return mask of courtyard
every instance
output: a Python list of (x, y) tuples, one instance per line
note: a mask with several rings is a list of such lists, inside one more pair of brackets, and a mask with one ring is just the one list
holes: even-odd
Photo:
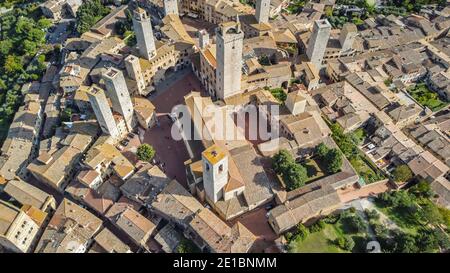
[(322, 162), (317, 159), (317, 157), (312, 157), (310, 158), (305, 160), (299, 163), (306, 169), (308, 178), (305, 183), (310, 183), (318, 180), (326, 176), (327, 175), (325, 171), (325, 166), (323, 166)]
[(427, 87), (425, 83), (418, 83), (418, 84), (411, 86), (408, 90), (412, 97), (422, 105), (427, 107), (433, 111), (434, 112), (435, 112), (443, 108), (448, 104), (440, 99), (438, 94), (432, 91)]

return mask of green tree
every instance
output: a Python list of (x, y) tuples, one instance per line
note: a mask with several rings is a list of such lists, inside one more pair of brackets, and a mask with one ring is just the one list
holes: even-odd
[(343, 249), (345, 244), (345, 240), (343, 236), (339, 236), (339, 237), (335, 239), (334, 243), (340, 248)]
[(304, 185), (308, 177), (306, 168), (294, 162), (295, 163), (291, 163), (283, 172), (282, 175), (285, 182), (288, 190), (293, 190), (298, 188)]
[(434, 194), (433, 190), (432, 190), (430, 185), (427, 181), (423, 180), (421, 180), (415, 185), (410, 188), (409, 191), (411, 193), (418, 197), (429, 198), (433, 196)]
[(272, 157), (272, 167), (276, 173), (282, 173), (290, 164), (294, 162), (294, 160), (291, 154), (286, 150), (282, 149), (276, 154)]
[(179, 253), (199, 253), (200, 251), (200, 249), (191, 241), (187, 239), (183, 238), (178, 245), (176, 249), (176, 252)]
[(37, 26), (42, 29), (48, 29), (52, 24), (51, 20), (50, 20), (46, 18), (42, 18), (37, 21)]
[(328, 173), (335, 173), (339, 171), (341, 169), (342, 165), (342, 156), (339, 150), (335, 148), (333, 148), (328, 151), (325, 158), (326, 164), (326, 168)]
[(63, 122), (67, 122), (71, 121), (71, 119), (73, 112), (71, 108), (65, 108), (63, 112), (61, 114), (61, 121)]
[(414, 236), (406, 233), (400, 232), (400, 233), (396, 235), (395, 239), (394, 239), (397, 245), (395, 250), (396, 252), (405, 253), (417, 253), (419, 250), (416, 244), (416, 240), (415, 240)]
[(23, 71), (23, 67), (22, 58), (18, 56), (14, 55), (9, 55), (6, 59), (4, 65), (4, 70), (5, 70), (7, 74), (12, 75), (17, 73), (21, 73)]
[(344, 236), (344, 242), (343, 249), (348, 251), (352, 251), (353, 247), (354, 249), (355, 244), (354, 240), (349, 236)]
[(37, 49), (38, 45), (34, 42), (27, 39), (22, 42), (22, 50), (21, 50), (24, 55), (34, 55), (37, 51)]
[(0, 79), (0, 90), (6, 90), (7, 88), (7, 86), (4, 80), (2, 79)]
[(341, 169), (342, 165), (342, 155), (339, 151), (339, 150), (335, 148), (331, 149), (324, 144), (325, 143), (321, 143), (315, 147), (315, 151), (316, 155), (325, 163), (327, 173), (335, 173), (339, 171)]
[(436, 252), (439, 248), (439, 244), (438, 237), (434, 229), (432, 229), (423, 227), (418, 230), (416, 240), (416, 244), (420, 252), (429, 252), (427, 253)]
[(329, 6), (328, 5), (325, 9), (325, 13), (326, 17), (332, 17), (333, 15), (333, 8)]
[(397, 166), (392, 173), (394, 181), (398, 183), (401, 182), (406, 182), (410, 180), (413, 176), (413, 174), (411, 170), (406, 164), (402, 164), (402, 165)]
[(315, 147), (315, 151), (316, 155), (320, 157), (321, 159), (325, 158), (329, 150), (329, 148), (323, 143), (321, 143)]
[(439, 210), (437, 206), (430, 202), (427, 203), (423, 205), (422, 204), (422, 209), (420, 211), (420, 218), (428, 224), (436, 225), (439, 224), (443, 223), (444, 221), (443, 217)]
[(0, 41), (0, 55), (7, 56), (13, 47), (13, 44), (11, 40), (7, 39), (7, 40)]
[(369, 219), (369, 220), (378, 221), (380, 217), (380, 215), (375, 209), (369, 210), (371, 209), (365, 209), (365, 213)]
[(150, 162), (153, 157), (154, 157), (155, 153), (155, 151), (151, 145), (145, 143), (141, 145), (140, 145), (137, 150), (137, 156), (139, 160)]
[(356, 145), (360, 145), (362, 143), (366, 136), (366, 133), (364, 129), (362, 128), (358, 128), (350, 134), (351, 141), (352, 140)]
[(15, 31), (18, 34), (26, 34), (28, 33), (32, 30), (35, 25), (35, 23), (32, 18), (24, 17), (22, 16), (21, 18), (20, 16), (16, 22)]
[(294, 235), (290, 232), (286, 232), (284, 235), (284, 236), (286, 240), (286, 241), (290, 242), (293, 238)]
[(127, 30), (127, 26), (125, 22), (121, 21), (117, 21), (115, 24), (115, 30), (117, 34), (123, 36), (128, 29)]
[(348, 227), (349, 231), (354, 233), (365, 232), (367, 229), (367, 223), (357, 214), (349, 214), (345, 215), (344, 213), (342, 221)]
[(349, 236), (339, 236), (339, 237), (335, 239), (334, 243), (340, 248), (344, 250), (350, 251), (354, 248), (355, 244), (353, 239)]
[(365, 1), (365, 5), (366, 11), (370, 14), (374, 14), (376, 10), (375, 5), (374, 3), (370, 3), (367, 1)]
[(308, 234), (309, 236), (309, 231), (302, 223), (298, 223), (296, 227), (297, 229), (296, 236), (295, 234), (296, 239), (298, 238), (302, 241), (307, 238)]
[(450, 229), (450, 210), (446, 208), (442, 207), (439, 207), (438, 209), (442, 216), (443, 222), (447, 227), (447, 229)]
[(77, 11), (77, 24), (76, 28), (79, 33), (83, 33), (89, 30), (96, 22), (109, 13), (110, 9), (103, 5), (100, 0), (90, 0), (84, 2)]
[(324, 220), (321, 219), (316, 222), (310, 227), (310, 231), (311, 233), (318, 232), (324, 229), (326, 224), (325, 224)]

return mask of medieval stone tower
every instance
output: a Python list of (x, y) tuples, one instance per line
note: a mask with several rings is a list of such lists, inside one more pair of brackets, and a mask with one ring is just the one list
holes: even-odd
[(130, 96), (123, 73), (119, 70), (114, 68), (109, 68), (103, 76), (107, 90), (108, 96), (111, 100), (113, 110), (117, 112), (122, 115), (125, 121), (128, 130), (131, 131), (132, 129), (133, 111), (133, 107)]
[(163, 1), (164, 7), (165, 16), (169, 15), (170, 14), (179, 15), (178, 6), (178, 0), (165, 0)]
[(126, 70), (129, 77), (134, 80), (136, 81), (138, 92), (141, 96), (142, 95), (145, 88), (145, 81), (142, 72), (139, 60), (139, 58), (135, 56), (131, 55), (130, 55), (124, 59), (125, 65)]
[(114, 138), (119, 139), (119, 132), (107, 100), (104, 90), (99, 87), (95, 85), (92, 85), (87, 92), (88, 98), (93, 109), (94, 113), (101, 128), (104, 133), (110, 135)]
[(308, 43), (306, 53), (309, 59), (315, 66), (319, 71), (322, 66), (322, 63), (325, 52), (330, 35), (331, 27), (330, 23), (325, 19), (321, 20), (316, 20), (313, 26), (313, 30)]
[(204, 49), (209, 43), (209, 36), (208, 32), (204, 29), (198, 31), (199, 41), (199, 45), (200, 49)]
[(239, 21), (235, 22), (226, 22), (221, 24), (216, 30), (216, 59), (217, 63), (216, 74), (216, 98), (223, 99), (236, 94), (241, 91), (242, 58), (243, 42), (244, 34), (241, 28)]
[(255, 16), (258, 23), (268, 23), (269, 19), (270, 7), (270, 0), (257, 0), (256, 3), (256, 11)]
[(215, 203), (223, 198), (223, 189), (228, 181), (228, 155), (226, 151), (216, 145), (212, 145), (202, 153), (203, 174), (203, 181), (206, 197), (209, 201)]
[(137, 44), (138, 49), (141, 57), (146, 58), (148, 61), (156, 55), (156, 50), (154, 38), (150, 18), (145, 10), (141, 8), (139, 8), (134, 11), (133, 21), (133, 25), (136, 36)]
[(341, 50), (342, 52), (346, 52), (352, 49), (353, 44), (356, 36), (357, 34), (357, 28), (355, 24), (351, 23), (346, 23), (341, 30), (340, 37), (339, 35), (339, 39), (341, 46)]

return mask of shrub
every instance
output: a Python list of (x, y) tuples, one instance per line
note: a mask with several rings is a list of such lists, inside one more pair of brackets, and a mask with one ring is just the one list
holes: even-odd
[(287, 241), (290, 242), (293, 238), (293, 234), (290, 232), (286, 232), (284, 236)]
[(340, 216), (336, 214), (331, 214), (327, 216), (322, 220), (326, 223), (330, 224), (334, 224), (339, 220)]
[(305, 239), (306, 239), (309, 234), (309, 232), (307, 228), (302, 224), (301, 223), (297, 225), (297, 234), (295, 236), (297, 240), (297, 238), (303, 241)]
[(344, 237), (338, 237), (334, 242), (339, 248), (344, 249), (345, 245), (345, 241)]
[(191, 241), (187, 239), (183, 238), (177, 247), (176, 250), (177, 253), (199, 253), (200, 251), (200, 249)]
[(377, 211), (373, 209), (373, 210), (366, 209), (365, 212), (366, 214), (370, 221), (371, 220), (379, 220), (380, 216), (378, 212)]
[(345, 236), (344, 238), (344, 242), (343, 249), (346, 250), (350, 251), (354, 248), (355, 244), (354, 240), (349, 236)]
[(430, 185), (427, 181), (423, 180), (421, 180), (415, 185), (410, 188), (409, 191), (411, 193), (418, 197), (431, 198), (434, 194), (433, 190), (432, 190)]
[(318, 220), (317, 222), (313, 224), (310, 228), (310, 231), (311, 233), (318, 232), (324, 229), (325, 227), (325, 222), (322, 220)]
[(413, 176), (413, 174), (411, 170), (407, 165), (403, 164), (396, 167), (392, 174), (393, 176), (394, 181), (398, 183), (401, 182), (406, 182), (410, 180)]
[(137, 150), (137, 156), (139, 160), (150, 162), (151, 160), (154, 156), (155, 155), (155, 151), (151, 145), (147, 144), (143, 144), (139, 146)]
[(355, 233), (362, 232), (366, 231), (367, 227), (367, 223), (358, 215), (357, 214), (353, 215), (350, 215), (346, 216), (342, 219), (349, 229), (349, 231)]

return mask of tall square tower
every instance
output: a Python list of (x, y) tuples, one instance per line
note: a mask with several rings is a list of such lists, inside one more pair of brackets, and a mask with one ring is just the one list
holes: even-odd
[(267, 23), (269, 22), (270, 4), (270, 0), (257, 0), (256, 3), (256, 11), (255, 16), (258, 23)]
[(108, 95), (111, 100), (113, 110), (118, 113), (122, 115), (129, 131), (133, 130), (132, 129), (133, 107), (130, 95), (122, 71), (111, 67), (103, 75)]
[(352, 49), (355, 38), (357, 34), (357, 28), (355, 24), (351, 23), (347, 23), (343, 25), (339, 38), (339, 39), (341, 46), (341, 50), (342, 52), (346, 52)]
[(104, 133), (110, 135), (114, 138), (119, 139), (119, 132), (112, 113), (108, 103), (108, 101), (104, 92), (101, 88), (95, 85), (93, 85), (88, 89), (87, 93), (91, 106), (94, 112), (98, 122), (101, 128)]
[(141, 67), (140, 62), (138, 57), (132, 55), (128, 55), (124, 60), (127, 73), (130, 78), (136, 81), (138, 93), (142, 95), (144, 90), (146, 86)]
[(137, 45), (140, 55), (148, 60), (152, 59), (156, 54), (156, 50), (154, 38), (150, 18), (145, 10), (141, 8), (137, 8), (134, 12), (133, 21), (133, 27), (136, 35)]
[(178, 0), (165, 0), (163, 1), (164, 7), (165, 16), (169, 15), (170, 14), (179, 15), (178, 6)]
[(322, 63), (325, 52), (330, 35), (331, 26), (327, 19), (317, 20), (314, 22), (313, 29), (311, 36), (308, 43), (306, 54), (309, 59), (315, 66), (319, 71), (322, 66)]
[(223, 189), (228, 181), (228, 155), (226, 151), (218, 146), (214, 144), (202, 153), (203, 175), (203, 182), (206, 196), (209, 201), (215, 203), (223, 198)]
[(216, 31), (216, 60), (217, 64), (216, 73), (216, 96), (221, 100), (236, 94), (241, 91), (242, 61), (243, 41), (244, 35), (239, 22), (228, 22), (220, 24)]

